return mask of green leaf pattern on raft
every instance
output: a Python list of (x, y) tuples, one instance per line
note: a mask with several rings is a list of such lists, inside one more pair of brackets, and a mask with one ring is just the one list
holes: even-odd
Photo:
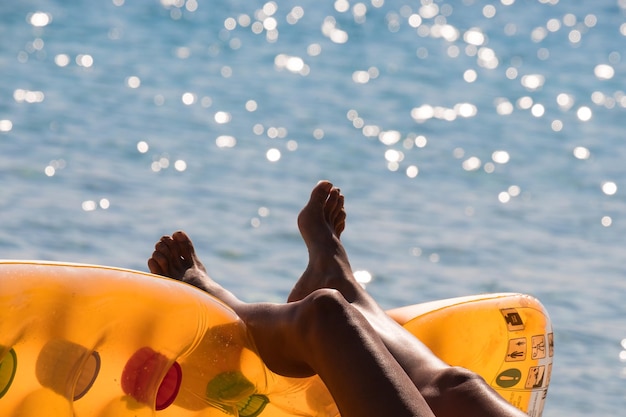
[(263, 411), (265, 407), (269, 402), (269, 398), (267, 396), (260, 394), (254, 394), (246, 399), (237, 403), (237, 407), (239, 412), (239, 417), (256, 417), (260, 415)]
[(260, 394), (256, 394), (256, 389), (253, 383), (249, 380), (239, 371), (230, 371), (219, 374), (208, 383), (206, 390), (206, 394), (208, 399), (221, 403), (228, 402), (235, 403), (240, 417), (255, 417), (260, 415), (269, 401), (268, 397)]
[[(2, 398), (8, 391), (12, 383), (16, 373), (17, 365), (17, 356), (14, 350), (10, 349), (6, 354), (0, 361), (0, 398)], [(1, 345), (0, 347), (0, 352), (4, 349)]]

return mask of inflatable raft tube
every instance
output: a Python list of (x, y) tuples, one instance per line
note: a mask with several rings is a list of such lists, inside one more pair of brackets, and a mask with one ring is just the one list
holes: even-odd
[[(240, 416), (244, 417), (337, 416), (339, 412), (320, 378), (284, 378), (269, 371), (259, 357), (243, 323), (232, 310), (213, 297), (187, 284), (141, 272), (101, 266), (44, 262), (0, 261), (0, 415), (8, 417), (39, 417), (43, 414), (53, 417), (142, 417), (146, 416), (183, 417)], [(478, 373), (509, 402), (534, 417), (541, 415), (549, 383), (553, 357), (552, 327), (546, 311), (536, 299), (527, 295), (506, 293), (481, 295), (444, 300), (392, 310), (388, 313), (451, 365), (463, 366)]]

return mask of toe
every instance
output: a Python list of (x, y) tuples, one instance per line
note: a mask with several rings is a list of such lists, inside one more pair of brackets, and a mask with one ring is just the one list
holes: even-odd
[(334, 224), (335, 234), (339, 237), (345, 228), (345, 224), (346, 214), (344, 210), (343, 209), (339, 211), (339, 212), (333, 223)]
[(154, 257), (154, 254), (159, 254), (161, 258), (168, 259), (172, 259), (172, 251), (169, 244), (167, 240), (162, 240), (158, 242), (155, 246), (155, 251), (153, 255)]
[(345, 222), (346, 214), (344, 208), (344, 196), (341, 194), (339, 189), (333, 189), (330, 195), (327, 203), (327, 207), (325, 207), (325, 213), (327, 221), (333, 228), (336, 234), (339, 235), (343, 230), (345, 226)]
[(337, 224), (338, 220), (338, 216), (341, 211), (343, 207), (343, 203), (342, 196), (339, 190), (334, 188), (331, 192), (324, 208), (324, 214), (326, 222), (331, 228), (332, 230), (336, 232)]
[(190, 239), (188, 235), (184, 231), (180, 230), (177, 231), (172, 234), (172, 239), (178, 242), (181, 242), (190, 241)]
[(164, 255), (168, 257), (170, 265), (170, 268), (178, 273), (182, 273), (183, 270), (187, 268), (185, 261), (182, 257), (180, 246), (172, 237), (161, 242), (167, 249), (163, 249), (161, 250)]
[(192, 266), (196, 261), (195, 250), (191, 241), (188, 235), (183, 231), (176, 231), (172, 236), (173, 240), (178, 251), (179, 258), (184, 259), (186, 268)]
[(168, 259), (162, 252), (156, 251), (152, 255), (152, 257), (148, 260), (148, 264), (149, 268), (152, 273), (164, 276), (171, 276)]
[(332, 221), (333, 217), (338, 205), (340, 193), (338, 188), (332, 188), (329, 193), (329, 195), (324, 208), (325, 214), (328, 221)]
[(337, 201), (332, 213), (332, 220), (335, 224), (343, 215), (344, 220), (345, 218), (344, 201), (344, 196), (340, 194), (338, 195)]
[(311, 193), (310, 202), (315, 203), (322, 205), (326, 202), (330, 191), (334, 186), (328, 181), (322, 180), (314, 187)]
[(149, 271), (154, 274), (163, 276), (165, 274), (163, 270), (159, 264), (156, 260), (153, 255), (153, 257), (149, 258), (147, 263), (148, 265)]
[(172, 236), (173, 240), (179, 248), (182, 256), (188, 257), (195, 252), (191, 240), (187, 234), (183, 231), (176, 231)]

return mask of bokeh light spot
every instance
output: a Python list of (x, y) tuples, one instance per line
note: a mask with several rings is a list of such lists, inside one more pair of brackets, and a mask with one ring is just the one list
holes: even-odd
[(97, 207), (97, 205), (95, 201), (91, 200), (87, 200), (82, 202), (81, 206), (84, 211), (94, 211)]
[(601, 80), (608, 80), (614, 77), (615, 71), (613, 67), (609, 65), (605, 64), (598, 64), (594, 69), (594, 73), (597, 78)]
[(137, 144), (137, 150), (141, 153), (145, 153), (149, 150), (149, 146), (147, 142), (145, 141), (139, 141)]
[(256, 101), (254, 100), (248, 100), (245, 105), (246, 110), (250, 112), (253, 112), (257, 110), (258, 106)]
[(93, 66), (94, 62), (94, 60), (92, 56), (87, 54), (81, 54), (77, 55), (76, 60), (75, 60), (77, 64), (78, 65), (85, 68), (89, 68)]
[(36, 12), (29, 15), (28, 20), (28, 21), (32, 26), (37, 27), (44, 27), (48, 25), (52, 20), (52, 18), (50, 14), (43, 12)]
[(477, 79), (477, 73), (476, 71), (472, 69), (469, 69), (464, 72), (463, 77), (466, 82), (471, 83), (475, 82)]
[(585, 106), (581, 106), (577, 111), (577, 116), (579, 120), (584, 122), (589, 121), (592, 117), (592, 111), (589, 107)]
[(602, 189), (603, 193), (610, 196), (614, 195), (617, 191), (617, 187), (616, 183), (611, 181), (607, 181), (602, 184)]
[(13, 124), (11, 120), (6, 119), (2, 119), (1, 121), (0, 119), (0, 132), (4, 132), (5, 133), (11, 131), (13, 127)]
[(508, 192), (504, 191), (498, 194), (498, 200), (502, 203), (504, 204), (509, 202), (511, 198), (510, 194)]
[(99, 202), (99, 206), (100, 208), (105, 210), (109, 208), (110, 208), (110, 201), (106, 198), (101, 198)]
[(580, 146), (574, 148), (573, 153), (574, 157), (578, 159), (583, 160), (589, 159), (590, 155), (590, 151), (587, 148)]
[(407, 177), (411, 178), (415, 178), (419, 173), (419, 170), (417, 166), (416, 165), (412, 165), (408, 167), (407, 166), (406, 173)]
[(228, 135), (222, 135), (216, 138), (216, 145), (220, 148), (231, 148), (235, 146), (236, 145), (236, 141), (235, 137)]
[(478, 170), (481, 166), (481, 160), (477, 157), (473, 156), (463, 161), (462, 166), (464, 170), (469, 171), (474, 171)]
[(281, 159), (281, 151), (275, 148), (271, 148), (273, 149), (269, 149), (266, 154), (266, 158), (271, 162), (275, 162)]
[(215, 113), (214, 118), (215, 122), (219, 124), (225, 124), (230, 122), (231, 121), (231, 117), (230, 113), (223, 111), (219, 111)]
[(127, 78), (126, 82), (128, 87), (134, 89), (138, 88), (141, 84), (139, 77), (135, 76), (131, 76)]
[(183, 160), (176, 160), (174, 164), (174, 166), (175, 170), (181, 172), (186, 170), (187, 168), (187, 163)]
[(510, 158), (509, 152), (501, 150), (497, 150), (499, 151), (494, 151), (492, 154), (492, 160), (497, 163), (501, 164), (505, 164), (509, 162)]
[(196, 95), (190, 92), (186, 92), (181, 96), (181, 100), (183, 104), (189, 106), (195, 103), (196, 99)]
[(65, 54), (57, 54), (54, 60), (56, 65), (60, 67), (65, 67), (70, 64), (70, 59), (69, 55)]

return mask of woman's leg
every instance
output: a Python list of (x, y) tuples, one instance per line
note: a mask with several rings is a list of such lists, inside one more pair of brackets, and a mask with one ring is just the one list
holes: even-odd
[(424, 399), (408, 376), (386, 348), (383, 342), (361, 313), (343, 298), (338, 291), (331, 289), (319, 289), (310, 293), (301, 300), (287, 304), (248, 304), (241, 301), (210, 279), (196, 258), (191, 242), (184, 233), (178, 232), (171, 237), (162, 238), (149, 262), (150, 268), (153, 272), (182, 280), (196, 285), (225, 302), (239, 315), (246, 324), (262, 359), (271, 370), (281, 375), (296, 377), (318, 374), (333, 396), (342, 416), (347, 417), (378, 416), (397, 416), (401, 417), (434, 416)]
[[(390, 318), (354, 279), (348, 259), (339, 237), (345, 222), (345, 212), (343, 208), (343, 197), (329, 182), (320, 182), (313, 190), (309, 201), (298, 216), (298, 223), (309, 252), (309, 265), (289, 296), (290, 302), (301, 300), (320, 289), (329, 288), (338, 290), (343, 296), (367, 321), (376, 332), (380, 339), (420, 392), (438, 417), (463, 415), (472, 416), (524, 416), (525, 414), (511, 406), (489, 387), (478, 375), (463, 369), (449, 366), (439, 359), (415, 337)], [(185, 234), (178, 232), (171, 237), (164, 237), (156, 246), (156, 250), (148, 264), (153, 273), (184, 280), (211, 293), (216, 293), (211, 288), (211, 281), (202, 265), (196, 257), (189, 239)], [(180, 245), (185, 248), (192, 266), (184, 266), (177, 271), (161, 266), (165, 258), (170, 257), (171, 247)], [(217, 296), (225, 301), (233, 295), (227, 293)], [(185, 258), (175, 254), (174, 260)]]
[[(320, 182), (313, 190), (309, 201), (298, 217), (298, 224), (309, 252), (309, 262), (305, 271), (294, 287), (289, 297), (289, 301), (297, 301), (320, 288), (332, 288), (338, 290), (367, 320), (377, 333), (389, 351), (402, 367), (425, 398), (433, 411), (438, 417), (463, 415), (468, 416), (524, 416), (525, 414), (512, 406), (486, 384), (484, 380), (474, 373), (458, 367), (450, 367), (439, 359), (419, 340), (388, 316), (385, 312), (354, 278), (351, 267), (339, 236), (345, 225), (345, 211), (343, 205), (343, 198), (338, 189), (327, 182)], [(323, 216), (323, 221), (317, 217)]]

